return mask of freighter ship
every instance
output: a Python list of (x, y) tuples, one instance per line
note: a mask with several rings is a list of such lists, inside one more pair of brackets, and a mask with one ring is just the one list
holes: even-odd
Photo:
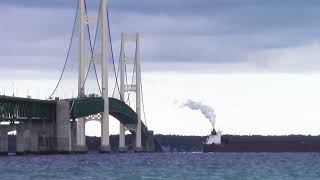
[(211, 133), (207, 138), (205, 143), (203, 143), (202, 148), (203, 152), (207, 153), (208, 152), (320, 152), (320, 144), (310, 143), (302, 143), (304, 142), (298, 143), (262, 143), (258, 142), (252, 143), (229, 143), (229, 140), (227, 139), (222, 138), (221, 131), (216, 132), (214, 128)]

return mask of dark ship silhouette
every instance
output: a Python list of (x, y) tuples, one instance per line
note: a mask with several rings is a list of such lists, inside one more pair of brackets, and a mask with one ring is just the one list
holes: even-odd
[(243, 142), (241, 143), (229, 143), (229, 140), (221, 135), (221, 131), (217, 132), (214, 128), (211, 132), (211, 134), (207, 137), (206, 142), (202, 144), (202, 148), (203, 152), (207, 153), (208, 152), (276, 152), (320, 152), (320, 144), (310, 143), (282, 143), (274, 142), (264, 143), (260, 142), (248, 143)]

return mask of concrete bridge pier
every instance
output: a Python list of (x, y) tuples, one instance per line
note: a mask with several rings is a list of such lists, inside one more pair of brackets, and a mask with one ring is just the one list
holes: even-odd
[(0, 128), (0, 155), (8, 155), (8, 130), (7, 126), (3, 125), (1, 125)]
[(23, 150), (23, 154), (30, 154), (31, 152), (31, 148), (32, 150), (31, 145), (32, 147), (31, 141), (32, 143), (31, 138), (31, 121), (27, 121), (25, 124), (24, 128), (22, 132), (23, 133), (23, 137), (22, 141), (25, 143), (23, 143), (24, 145)]
[(119, 142), (119, 152), (123, 153), (128, 151), (127, 150), (127, 149), (125, 145), (125, 126), (121, 123), (120, 124)]
[(54, 153), (57, 151), (56, 138), (56, 126), (55, 122), (47, 122), (46, 120), (42, 120), (42, 122), (38, 122), (37, 125), (37, 136), (36, 134), (38, 141), (38, 149), (39, 153), (43, 153), (48, 154)]
[(57, 148), (57, 152), (60, 153), (67, 153), (71, 152), (71, 136), (70, 109), (70, 105), (68, 101), (64, 100), (59, 100), (57, 103), (56, 125), (56, 130)]
[(77, 150), (77, 122), (74, 118), (70, 123), (71, 123), (71, 151), (74, 152)]
[(31, 126), (30, 131), (30, 146), (29, 153), (33, 154), (37, 154), (40, 153), (39, 148), (39, 141), (38, 143), (39, 136), (37, 127), (33, 128)]
[[(142, 136), (141, 141), (141, 147), (139, 148), (136, 147), (136, 144), (134, 144), (134, 152), (138, 153), (141, 152), (153, 152), (155, 151), (155, 147), (154, 140), (155, 142), (153, 131), (148, 131), (148, 135), (146, 136)], [(134, 136), (134, 140), (133, 142), (137, 141), (136, 140), (136, 136)]]
[(16, 125), (16, 153), (17, 155), (21, 155), (24, 154), (24, 148), (25, 144), (24, 139), (24, 133), (25, 127), (24, 129), (25, 123), (20, 122), (20, 123)]
[(32, 148), (33, 144), (31, 143), (37, 143), (35, 139), (32, 140), (31, 136), (31, 132), (34, 136), (35, 132), (32, 133), (31, 128), (31, 121), (29, 121), (27, 122), (18, 124), (16, 130), (17, 128), (16, 141), (16, 154), (18, 155), (29, 154), (35, 151), (36, 148)]
[(74, 152), (79, 153), (86, 153), (88, 152), (88, 148), (86, 144), (85, 129), (85, 119), (83, 118), (79, 118), (77, 124), (77, 142), (76, 140), (77, 144), (76, 151)]
[(72, 152), (79, 153), (87, 153), (88, 149), (86, 145), (85, 134), (85, 120), (84, 118), (80, 118), (76, 120), (71, 120), (70, 113), (70, 102), (66, 100), (61, 100), (57, 102), (57, 117), (56, 121), (57, 125), (57, 149), (58, 153), (68, 153)]
[(143, 152), (144, 150), (142, 146), (142, 141), (141, 126), (141, 120), (139, 120), (139, 113), (137, 113), (138, 115), (138, 121), (136, 129), (135, 140), (135, 147), (134, 151), (137, 152)]
[[(99, 150), (100, 153), (107, 153), (111, 152), (110, 142), (109, 133), (109, 108), (108, 110), (109, 106), (105, 101), (104, 107), (105, 105), (105, 111), (106, 112), (102, 113), (101, 132), (101, 144)], [(106, 109), (107, 106), (107, 111)]]
[(16, 131), (16, 154), (18, 155), (29, 154), (46, 154), (55, 153), (57, 150), (56, 146), (57, 146), (55, 134), (55, 124), (52, 122), (46, 122), (46, 120), (30, 120), (27, 122), (20, 122), (19, 124), (15, 125)]
[[(154, 152), (155, 150), (155, 145), (154, 140), (155, 142), (153, 131), (147, 131), (147, 134), (143, 133), (143, 136), (141, 133), (140, 140), (140, 144), (138, 143), (137, 138), (139, 138), (139, 135), (137, 135), (137, 126), (134, 124), (126, 124), (125, 126), (129, 131), (133, 133), (133, 148), (134, 152), (138, 153), (141, 152)], [(119, 138), (120, 140), (120, 137)]]

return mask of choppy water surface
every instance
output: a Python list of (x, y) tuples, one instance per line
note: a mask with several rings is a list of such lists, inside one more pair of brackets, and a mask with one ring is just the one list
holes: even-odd
[(61, 155), (19, 156), (0, 157), (0, 179), (84, 179), (273, 179), (320, 179), (320, 153), (225, 153), (210, 153), (206, 154), (200, 153), (165, 153), (143, 154), (101, 154), (91, 153), (84, 155)]

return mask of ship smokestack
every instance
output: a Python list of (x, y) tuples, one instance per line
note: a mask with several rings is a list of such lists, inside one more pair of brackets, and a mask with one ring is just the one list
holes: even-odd
[(214, 129), (215, 124), (215, 120), (216, 116), (213, 108), (200, 102), (194, 101), (189, 99), (184, 103), (182, 105), (183, 107), (187, 107), (192, 110), (200, 110), (203, 115), (209, 120), (212, 125), (213, 129)]

